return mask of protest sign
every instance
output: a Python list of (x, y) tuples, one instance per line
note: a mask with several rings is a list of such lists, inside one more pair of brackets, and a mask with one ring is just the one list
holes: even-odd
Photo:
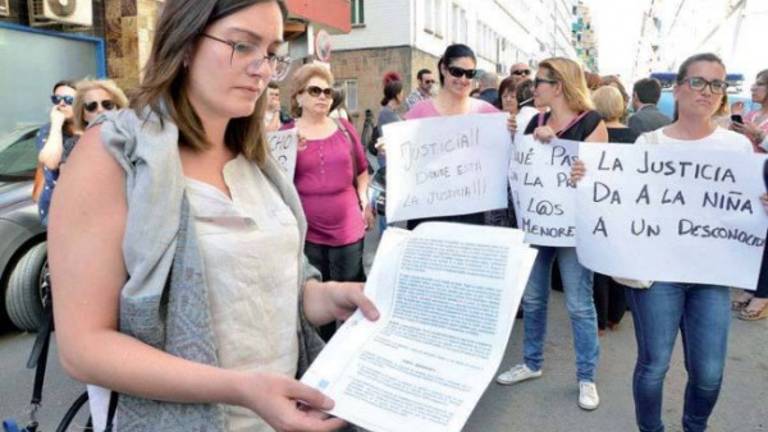
[(297, 154), (298, 140), (298, 135), (297, 128), (292, 128), (287, 130), (268, 133), (267, 138), (268, 145), (272, 155), (278, 161), (279, 165), (284, 171), (289, 179), (293, 179), (295, 170)]
[(761, 174), (765, 156), (728, 150), (699, 148), (693, 149), (688, 144), (660, 146), (601, 144), (591, 144), (580, 147), (579, 158), (586, 164), (586, 175), (578, 185), (577, 212), (577, 246), (580, 263), (597, 272), (629, 279), (711, 284), (755, 289), (762, 258), (768, 219), (759, 198), (766, 191)]
[(493, 114), (480, 114), (422, 119), (387, 124), (382, 129), (384, 140), (387, 144), (387, 193), (386, 216), (388, 221), (392, 222), (419, 218), (466, 214), (507, 207), (507, 186), (506, 177), (511, 151), (511, 137), (506, 125), (507, 113)]
[(575, 211), (576, 187), (570, 180), (571, 163), (576, 159), (580, 142), (555, 139), (545, 145), (537, 141), (530, 135), (517, 134), (513, 146), (513, 155), (509, 170), (509, 182), (519, 228), (526, 232), (526, 242), (535, 245), (565, 247), (575, 247), (576, 228), (575, 223)]

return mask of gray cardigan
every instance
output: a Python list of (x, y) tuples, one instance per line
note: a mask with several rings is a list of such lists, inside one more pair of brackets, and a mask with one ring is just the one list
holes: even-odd
[[(157, 115), (149, 113), (140, 117), (131, 109), (101, 116), (94, 124), (101, 124), (101, 138), (108, 151), (125, 171), (128, 212), (122, 249), (128, 278), (121, 292), (119, 310), (119, 331), (178, 357), (210, 365), (218, 365), (202, 261), (195, 234), (185, 190), (178, 148), (178, 128), (166, 117), (162, 123)], [(160, 402), (123, 394), (119, 398), (116, 422), (120, 432), (157, 430), (168, 431), (225, 431), (223, 411), (216, 404), (188, 404)], [(310, 279), (321, 279), (319, 272), (309, 265), (303, 253), (307, 225), (297, 193), (291, 181), (285, 177), (271, 156), (261, 169), (265, 176), (276, 188), (298, 221), (301, 243), (296, 258), (299, 262), (299, 299), (297, 310), (299, 317), (299, 354), (298, 375), (302, 374), (324, 345), (314, 327), (307, 321), (302, 308), (304, 282)]]

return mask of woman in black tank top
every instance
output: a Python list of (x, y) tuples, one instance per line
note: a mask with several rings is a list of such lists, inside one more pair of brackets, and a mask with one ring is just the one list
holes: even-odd
[[(552, 267), (557, 261), (560, 272), (573, 331), (579, 393), (578, 405), (585, 410), (595, 410), (600, 403), (594, 380), (599, 354), (596, 313), (593, 300), (592, 273), (579, 263), (574, 247), (536, 247), (539, 251), (522, 301), (524, 314), (524, 363), (513, 367), (497, 377), (497, 383), (510, 384), (541, 376), (548, 299)], [(562, 58), (551, 58), (540, 63), (534, 82), (534, 102), (537, 107), (548, 107), (550, 112), (535, 116), (525, 129), (525, 134), (533, 134), (537, 140), (547, 143), (556, 138), (583, 141), (607, 142), (608, 136), (606, 127), (598, 113), (594, 111), (581, 67), (573, 61)]]

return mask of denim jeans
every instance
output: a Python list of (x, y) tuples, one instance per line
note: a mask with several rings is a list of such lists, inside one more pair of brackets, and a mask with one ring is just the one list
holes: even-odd
[(637, 423), (641, 432), (661, 432), (665, 430), (661, 418), (663, 385), (679, 329), (682, 335), (686, 370), (688, 374), (682, 422), (684, 432), (695, 432), (704, 431), (719, 394), (724, 370), (730, 321), (730, 294), (728, 288), (720, 286), (657, 282), (648, 289), (627, 289), (627, 297), (633, 315), (638, 349), (638, 356), (633, 378), (633, 390)]
[(567, 309), (569, 314), (573, 333), (573, 340), (576, 357), (577, 380), (594, 381), (599, 355), (596, 313), (593, 299), (592, 272), (582, 266), (578, 261), (575, 248), (537, 247), (539, 251), (522, 300), (524, 315), (524, 362), (533, 371), (541, 370), (543, 363), (543, 353), (547, 319), (547, 308), (550, 289), (550, 282), (553, 263), (556, 257), (562, 277)]

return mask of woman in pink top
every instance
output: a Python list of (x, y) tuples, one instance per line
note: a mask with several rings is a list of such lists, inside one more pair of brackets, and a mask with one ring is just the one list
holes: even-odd
[[(447, 47), (445, 52), (438, 63), (438, 71), (441, 88), (434, 98), (421, 101), (415, 105), (405, 114), (404, 119), (409, 120), (433, 117), (483, 113), (496, 113), (500, 112), (496, 107), (484, 101), (469, 97), (472, 89), (472, 80), (476, 74), (476, 58), (471, 48), (462, 44), (455, 44)], [(484, 212), (434, 218), (408, 220), (407, 229), (412, 229), (422, 222), (429, 221), (459, 222), (480, 225), (484, 224)]]
[[(328, 115), (332, 100), (333, 76), (327, 68), (316, 64), (308, 64), (301, 67), (294, 76), (295, 89), (291, 97), (291, 106), (300, 137), (294, 181), (301, 200), (308, 224), (305, 252), (310, 263), (322, 272), (323, 280), (344, 281), (363, 281), (365, 277), (362, 261), (364, 231), (373, 224), (373, 214), (368, 207), (367, 190), (369, 179), (365, 155), (358, 135), (351, 123), (343, 119), (332, 119)], [(327, 341), (336, 329), (334, 323), (321, 328), (321, 335)]]

